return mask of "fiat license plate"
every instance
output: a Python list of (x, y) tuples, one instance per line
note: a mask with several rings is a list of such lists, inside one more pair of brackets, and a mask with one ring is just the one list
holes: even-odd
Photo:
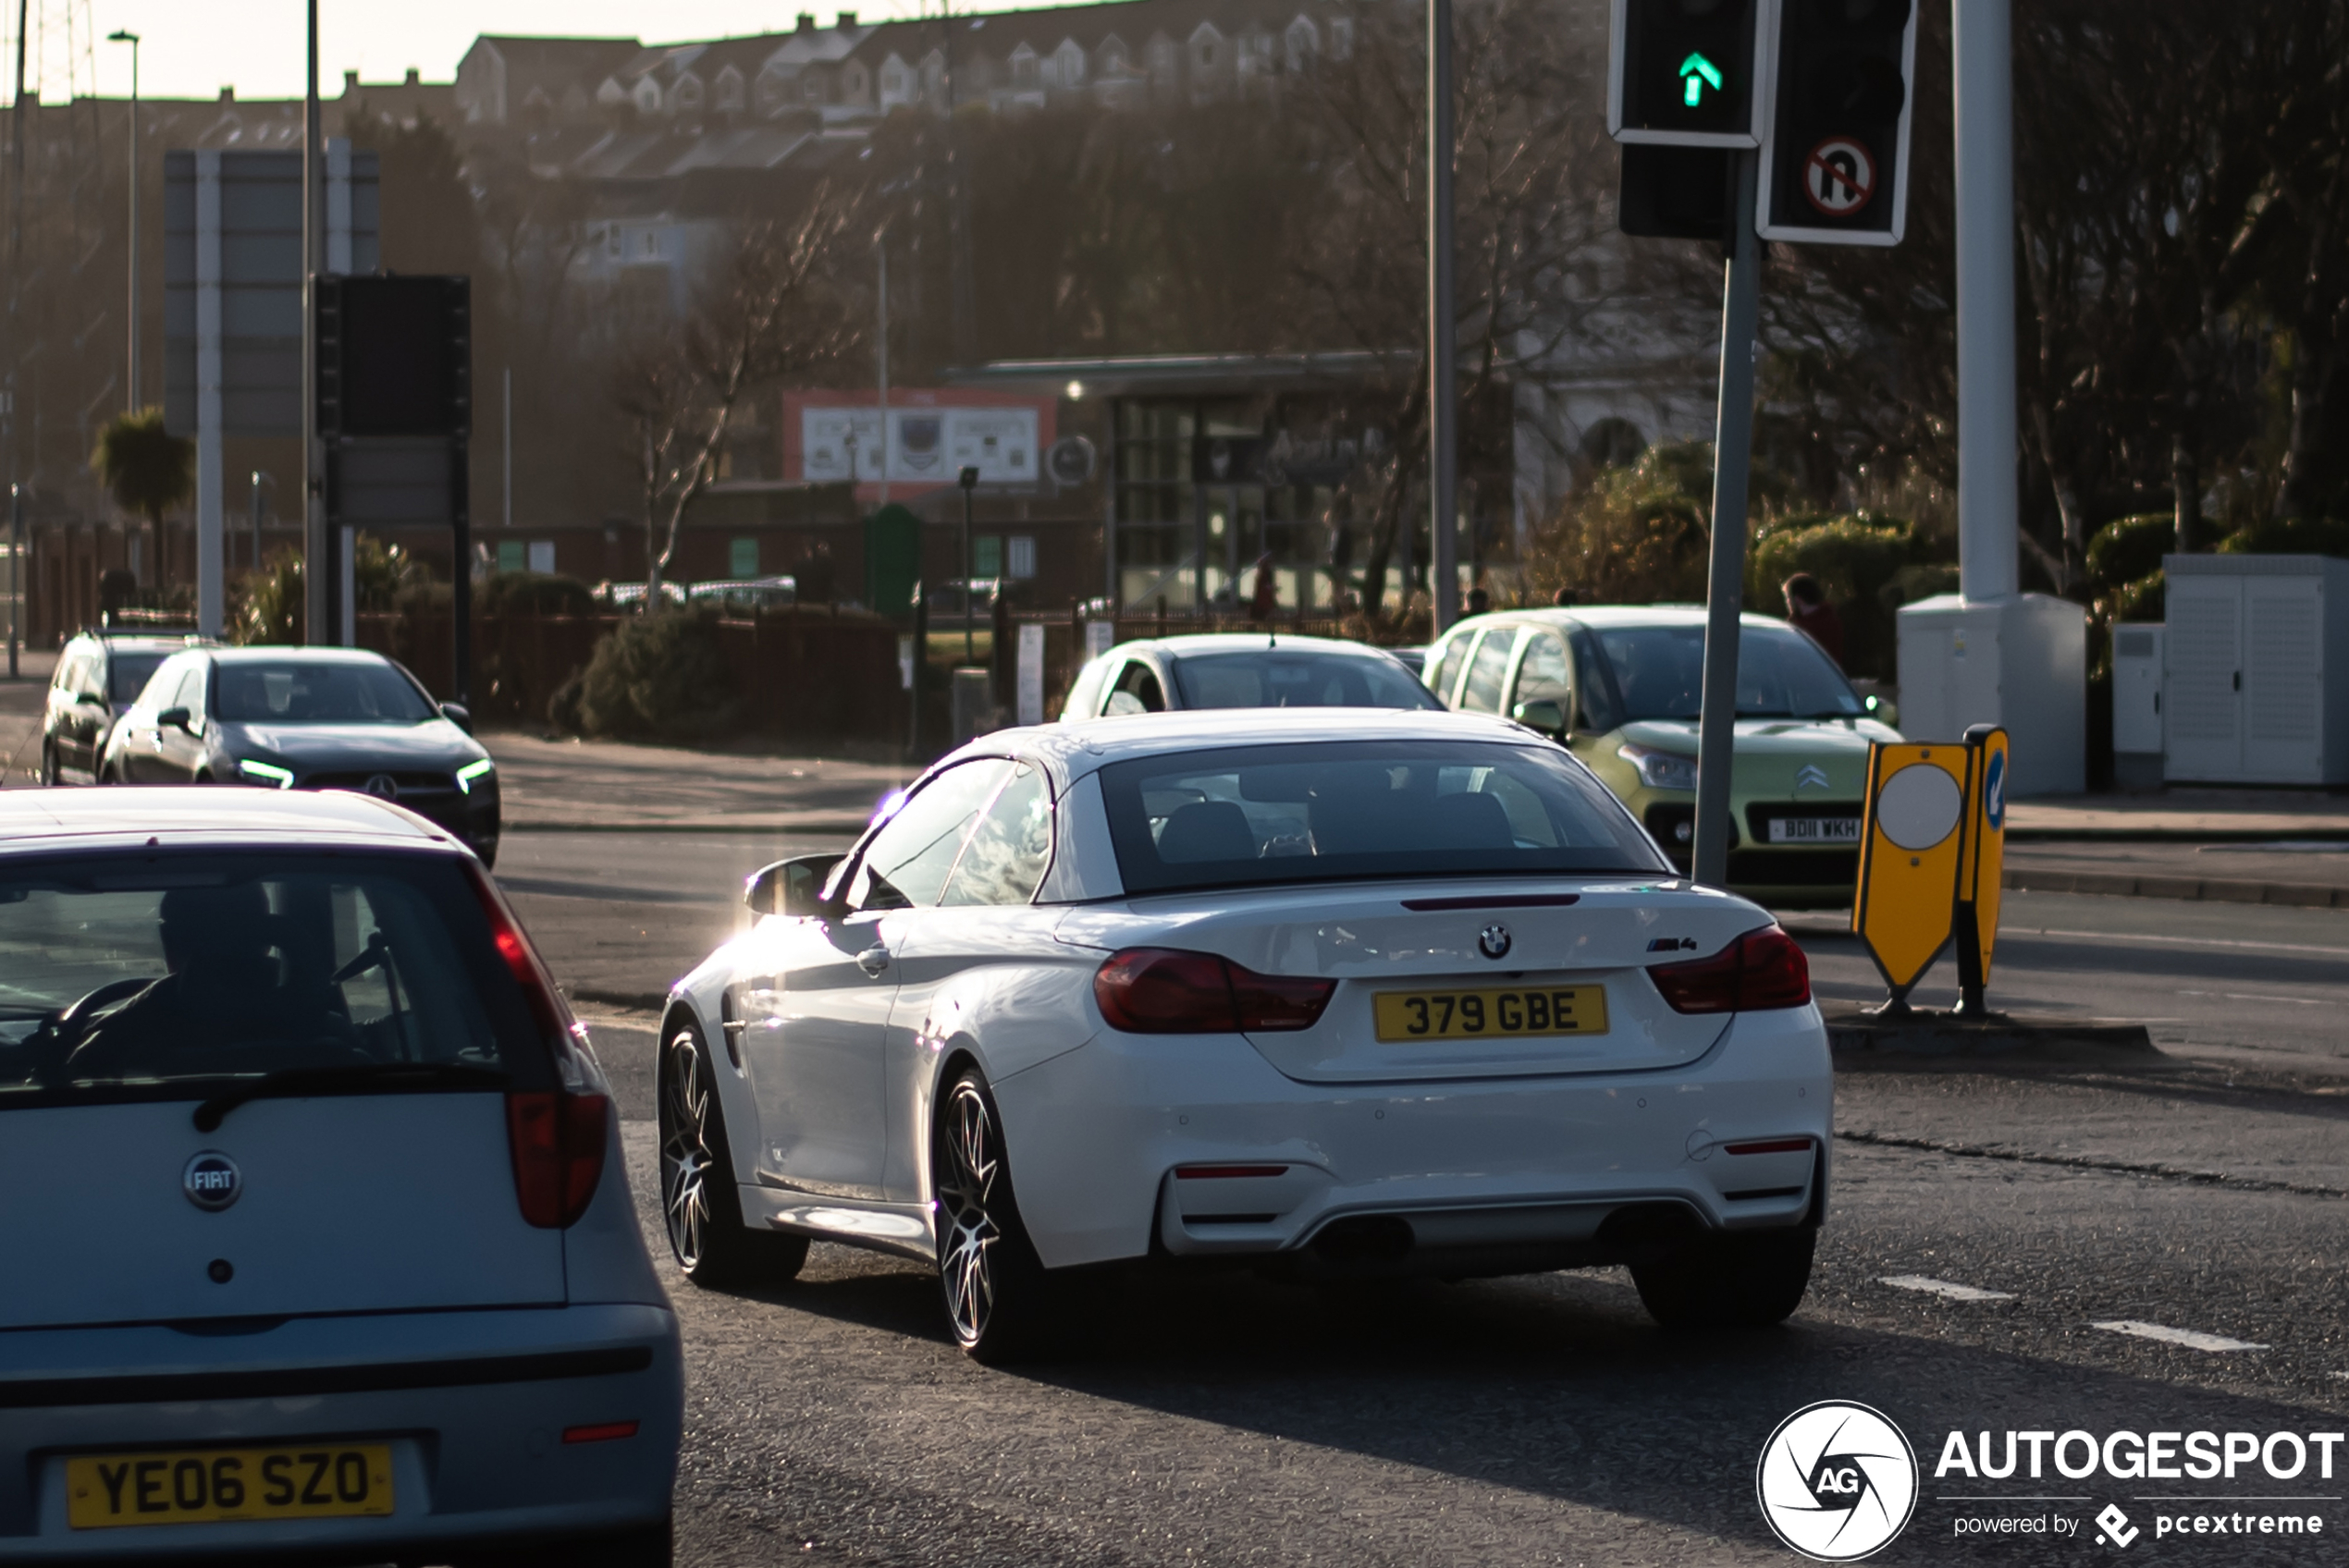
[(66, 1462), (69, 1525), (76, 1529), (272, 1519), (301, 1519), (389, 1515), (395, 1504), (389, 1446), (379, 1444), (313, 1444), (297, 1446), (73, 1456)]
[(1768, 841), (1775, 844), (1856, 844), (1860, 841), (1862, 822), (1860, 816), (1832, 816), (1778, 817), (1769, 821)]
[(1608, 1025), (1605, 986), (1586, 986), (1377, 993), (1374, 998), (1375, 1035), (1381, 1042), (1531, 1037), (1605, 1034)]

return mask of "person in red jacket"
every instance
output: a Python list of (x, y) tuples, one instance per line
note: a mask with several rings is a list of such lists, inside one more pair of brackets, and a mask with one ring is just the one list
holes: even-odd
[(1808, 572), (1796, 572), (1782, 583), (1788, 620), (1819, 645), (1840, 668), (1844, 650), (1843, 632), (1839, 616), (1827, 599), (1818, 582)]

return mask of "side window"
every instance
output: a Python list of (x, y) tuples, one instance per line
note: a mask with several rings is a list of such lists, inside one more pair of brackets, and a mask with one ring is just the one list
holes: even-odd
[(975, 821), (1013, 765), (1005, 759), (980, 759), (962, 764), (941, 774), (911, 797), (869, 842), (858, 863), (847, 894), (850, 909), (861, 912), (935, 905)]
[(1139, 660), (1131, 660), (1121, 669), (1103, 712), (1109, 717), (1164, 711), (1165, 702), (1159, 680), (1150, 666)]
[(198, 659), (190, 663), (178, 685), (176, 695), (167, 706), (181, 706), (187, 708), (192, 719), (202, 718), (205, 710), (205, 692), (209, 668), (205, 660)]
[(174, 705), (176, 695), (188, 668), (186, 664), (167, 661), (156, 668), (138, 692), (136, 700), (156, 710)]
[(1027, 904), (1032, 899), (1048, 865), (1052, 850), (1052, 805), (1041, 769), (1024, 763), (1017, 766), (973, 831), (939, 902), (944, 906)]
[(1604, 666), (1596, 642), (1588, 631), (1576, 631), (1571, 637), (1576, 686), (1579, 696), (1579, 727), (1604, 733), (1618, 728), (1622, 721), (1613, 685)]
[(1432, 684), (1434, 694), (1448, 706), (1453, 703), (1458, 676), (1472, 638), (1466, 634), (1451, 638), (1442, 651), (1441, 661), (1436, 667)]
[(1498, 713), (1509, 658), (1518, 633), (1515, 627), (1489, 628), (1476, 649), (1459, 704), (1464, 711)]
[(62, 661), (53, 679), (53, 686), (70, 695), (80, 695), (85, 688), (89, 657), (87, 653), (78, 652)]
[(1568, 707), (1570, 686), (1566, 650), (1563, 642), (1554, 633), (1543, 631), (1532, 634), (1520, 661), (1509, 711), (1513, 711), (1516, 704), (1544, 700), (1556, 702), (1564, 709)]

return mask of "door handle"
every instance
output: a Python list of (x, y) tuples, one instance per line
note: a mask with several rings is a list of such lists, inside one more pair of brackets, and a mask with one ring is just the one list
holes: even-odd
[(860, 968), (869, 975), (878, 976), (889, 967), (891, 960), (889, 951), (886, 947), (878, 945), (858, 954), (856, 961)]

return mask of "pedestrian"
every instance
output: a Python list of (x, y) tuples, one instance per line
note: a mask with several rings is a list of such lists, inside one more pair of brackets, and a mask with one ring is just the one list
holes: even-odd
[(1268, 552), (1257, 561), (1255, 582), (1250, 609), (1251, 619), (1260, 623), (1270, 620), (1278, 607), (1277, 589), (1271, 556)]
[(1815, 578), (1806, 572), (1797, 572), (1787, 578), (1781, 586), (1789, 622), (1812, 639), (1841, 668), (1844, 648), (1841, 620)]
[(1579, 592), (1574, 587), (1567, 586), (1558, 588), (1554, 594), (1553, 601), (1554, 606), (1561, 607), (1571, 607), (1580, 603)]
[(1467, 613), (1470, 616), (1481, 616), (1488, 613), (1491, 607), (1490, 593), (1481, 585), (1470, 589), (1467, 597)]

